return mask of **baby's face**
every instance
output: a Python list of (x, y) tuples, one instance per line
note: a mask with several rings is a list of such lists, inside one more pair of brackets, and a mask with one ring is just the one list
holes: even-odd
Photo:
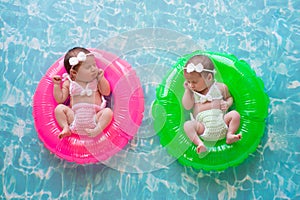
[(207, 84), (207, 80), (201, 76), (201, 74), (197, 72), (195, 72), (187, 73), (185, 70), (184, 75), (184, 76), (188, 84), (188, 87), (192, 90), (198, 92), (200, 92), (204, 90), (208, 87)]
[(96, 78), (99, 72), (98, 68), (97, 66), (93, 55), (88, 55), (86, 59), (87, 60), (83, 62), (79, 68), (77, 72), (76, 79), (81, 81), (88, 82), (89, 82)]

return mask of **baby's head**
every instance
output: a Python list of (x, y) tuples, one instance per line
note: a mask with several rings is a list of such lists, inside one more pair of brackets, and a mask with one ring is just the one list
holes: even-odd
[(84, 77), (81, 78), (90, 79), (94, 77), (96, 72), (95, 71), (97, 68), (93, 54), (88, 50), (84, 48), (80, 47), (74, 47), (67, 52), (64, 59), (64, 65), (67, 72), (72, 80), (75, 80), (75, 77), (78, 78), (79, 71), (85, 72), (83, 73)]
[(201, 74), (202, 75), (206, 76), (210, 74), (214, 77), (215, 69), (214, 65), (210, 58), (204, 55), (195, 55), (188, 60), (184, 67), (184, 72), (187, 73), (196, 72)]
[(66, 53), (66, 54), (64, 58), (64, 65), (66, 70), (68, 74), (70, 74), (70, 70), (72, 69), (76, 71), (77, 71), (80, 66), (81, 65), (83, 61), (79, 61), (79, 59), (76, 65), (76, 60), (74, 63), (74, 59), (72, 63), (72, 58), (73, 58), (77, 58), (79, 53), (82, 52), (86, 55), (91, 53), (90, 51), (84, 48), (80, 47), (75, 47), (71, 49)]
[(184, 76), (188, 84), (191, 89), (199, 92), (213, 84), (214, 80), (214, 76), (215, 70), (213, 62), (211, 61), (209, 57), (202, 55), (195, 55), (188, 60), (184, 67)]

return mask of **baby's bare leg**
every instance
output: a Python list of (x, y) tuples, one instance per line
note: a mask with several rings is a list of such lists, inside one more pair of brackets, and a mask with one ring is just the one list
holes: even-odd
[(62, 129), (58, 137), (61, 139), (64, 137), (71, 135), (71, 131), (69, 127), (69, 126), (72, 122), (74, 119), (74, 114), (72, 110), (69, 107), (62, 104), (59, 104), (55, 109), (55, 114), (56, 120), (59, 125)]
[(241, 139), (241, 134), (235, 134), (237, 131), (240, 125), (240, 116), (238, 112), (234, 111), (231, 111), (224, 116), (224, 120), (228, 127), (228, 131), (226, 137), (226, 142), (227, 144), (231, 144)]
[(104, 109), (100, 111), (96, 114), (96, 118), (97, 126), (93, 129), (86, 129), (86, 130), (89, 135), (89, 136), (94, 137), (98, 135), (100, 133), (109, 125), (112, 120), (113, 116), (113, 113), (111, 109), (109, 108), (104, 108)]
[(201, 140), (198, 135), (198, 133), (203, 134), (204, 130), (204, 125), (194, 120), (190, 120), (192, 121), (186, 121), (184, 124), (184, 129), (186, 133), (189, 138), (197, 147), (197, 153), (201, 153), (206, 151), (206, 148), (204, 144)]

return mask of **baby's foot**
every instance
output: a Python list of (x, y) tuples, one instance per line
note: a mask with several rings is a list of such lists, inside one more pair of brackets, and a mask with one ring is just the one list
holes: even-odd
[(58, 137), (60, 138), (58, 139), (61, 139), (67, 136), (70, 136), (71, 135), (71, 131), (69, 127), (65, 127), (67, 128), (63, 128), (62, 132), (60, 133)]
[(88, 134), (88, 136), (92, 137), (96, 137), (101, 131), (102, 130), (98, 127), (97, 127), (93, 129), (86, 129), (86, 131)]
[(197, 153), (199, 154), (205, 152), (206, 152), (207, 149), (206, 148), (203, 144), (199, 144), (197, 147)]
[(241, 139), (241, 134), (236, 134), (238, 135), (232, 134), (227, 134), (226, 141), (227, 144), (231, 144)]

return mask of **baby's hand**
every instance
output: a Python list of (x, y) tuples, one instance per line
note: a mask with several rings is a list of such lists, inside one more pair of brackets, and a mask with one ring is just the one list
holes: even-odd
[(185, 90), (190, 92), (194, 92), (193, 91), (189, 86), (188, 82), (186, 81), (185, 80), (183, 87), (184, 85)]
[(220, 108), (221, 110), (226, 111), (229, 107), (228, 103), (227, 102), (222, 100), (220, 104)]
[(104, 72), (101, 68), (100, 70), (99, 68), (98, 77), (97, 77), (99, 81), (104, 75)]
[(56, 84), (60, 84), (62, 80), (61, 76), (57, 75), (54, 75), (52, 78), (53, 83)]
[(188, 87), (188, 82), (186, 80), (184, 83), (184, 88), (190, 90), (189, 85)]

